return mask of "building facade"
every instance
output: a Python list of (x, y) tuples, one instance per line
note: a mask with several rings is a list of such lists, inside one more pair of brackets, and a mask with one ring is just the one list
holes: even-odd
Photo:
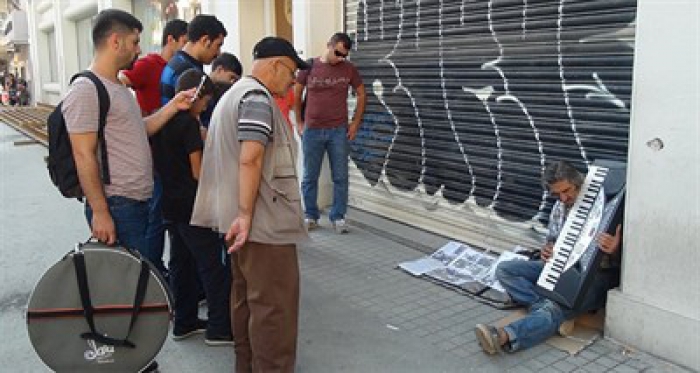
[(350, 57), (361, 70), (368, 93), (367, 113), (351, 153), (351, 205), (478, 246), (507, 251), (515, 245), (538, 246), (551, 203), (538, 179), (547, 161), (565, 159), (584, 169), (598, 159), (620, 160), (628, 164), (623, 286), (612, 293), (606, 329), (610, 337), (692, 368), (700, 370), (700, 354), (696, 353), (700, 324), (700, 272), (694, 266), (700, 256), (695, 248), (700, 226), (700, 199), (693, 193), (678, 193), (685, 184), (698, 185), (700, 153), (698, 141), (698, 29), (699, 5), (693, 0), (662, 2), (653, 0), (508, 2), (440, 0), (389, 1), (376, 0), (24, 0), (29, 20), (31, 62), (32, 85), (36, 101), (56, 105), (67, 89), (69, 77), (88, 66), (92, 53), (89, 30), (98, 11), (112, 6), (132, 12), (144, 22), (143, 53), (158, 50), (163, 23), (172, 18), (189, 19), (199, 13), (217, 14), (229, 32), (222, 50), (237, 54), (249, 72), (252, 46), (266, 34), (288, 37), (305, 58), (320, 54), (332, 32), (345, 29), (356, 42)]

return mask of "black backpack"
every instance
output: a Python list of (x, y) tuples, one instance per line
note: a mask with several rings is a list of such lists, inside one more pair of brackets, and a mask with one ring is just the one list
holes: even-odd
[[(79, 180), (70, 140), (62, 110), (62, 101), (49, 116), (47, 121), (49, 154), (47, 158), (47, 165), (50, 177), (53, 183), (59, 190), (64, 197), (82, 199), (84, 195)], [(90, 79), (97, 89), (99, 108), (98, 145), (101, 159), (100, 165), (102, 173), (101, 177), (103, 184), (111, 184), (107, 156), (107, 151), (104, 132), (106, 123), (106, 119), (110, 106), (110, 98), (104, 85), (94, 73), (86, 70), (75, 75), (71, 78), (70, 83), (79, 77), (85, 77)]]
[[(303, 121), (304, 119), (305, 121), (305, 115), (307, 103), (307, 90), (305, 89), (303, 93), (300, 111), (300, 115)], [(309, 58), (311, 59), (306, 60), (310, 67), (309, 66), (307, 77), (307, 85), (308, 83), (308, 79), (311, 75), (312, 69), (313, 71), (314, 62), (314, 58)]]

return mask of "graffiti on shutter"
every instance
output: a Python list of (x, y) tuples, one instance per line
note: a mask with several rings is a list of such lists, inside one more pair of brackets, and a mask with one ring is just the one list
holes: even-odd
[[(352, 194), (370, 193), (380, 187), (385, 190), (379, 202), (392, 205), (391, 197), (400, 195), (416, 201), (409, 215), (421, 215), (422, 220), (441, 215), (434, 209), (449, 211), (442, 217), (467, 230), (493, 226), (510, 227), (514, 243), (524, 229), (546, 223), (552, 201), (542, 187), (539, 177), (547, 163), (556, 160), (569, 160), (582, 171), (596, 158), (627, 160), (636, 0), (491, 0), (432, 1), (348, 0), (346, 4), (346, 29), (355, 42), (350, 60), (359, 67), (368, 95), (368, 103), (362, 126), (351, 148), (351, 159), (358, 173), (352, 182)], [(492, 222), (477, 222), (463, 214), (464, 210), (481, 211), (481, 217)]]

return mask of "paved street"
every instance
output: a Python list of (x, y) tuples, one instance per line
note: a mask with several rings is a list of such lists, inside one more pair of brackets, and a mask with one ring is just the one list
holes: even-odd
[[(577, 356), (570, 356), (545, 344), (516, 354), (488, 358), (480, 350), (472, 331), (474, 324), (494, 322), (507, 314), (429, 282), (411, 277), (395, 268), (397, 263), (425, 255), (408, 242), (423, 233), (413, 230), (404, 234), (397, 234), (390, 222), (373, 224), (373, 229), (364, 229), (355, 225), (351, 234), (340, 236), (333, 232), (326, 220), (321, 223), (326, 226), (312, 234), (312, 240), (302, 246), (300, 252), (302, 279), (301, 318), (297, 367), (299, 372), (499, 372), (503, 371), (526, 372), (681, 372), (685, 370), (643, 353), (626, 348), (610, 340), (599, 340)], [(32, 349), (26, 333), (25, 306), (33, 286), (44, 271), (70, 249), (76, 241), (85, 240), (89, 235), (79, 202), (62, 198), (50, 183), (43, 159), (47, 151), (39, 145), (13, 145), (26, 138), (0, 123), (0, 258), (0, 336), (0, 359), (3, 363), (0, 371), (23, 372), (48, 372)], [(181, 342), (167, 341), (158, 359), (162, 372), (231, 372), (233, 364), (233, 353), (229, 347), (205, 347), (201, 336)], [(440, 238), (426, 237), (424, 241), (436, 246)], [(401, 235), (405, 240), (390, 239)]]

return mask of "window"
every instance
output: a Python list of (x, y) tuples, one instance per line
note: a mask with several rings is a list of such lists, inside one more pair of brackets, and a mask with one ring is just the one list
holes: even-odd
[(58, 61), (56, 39), (56, 34), (54, 29), (46, 33), (47, 46), (49, 63), (48, 64), (48, 82), (59, 82), (58, 65)]
[(85, 69), (90, 65), (93, 55), (93, 45), (91, 36), (94, 17), (88, 17), (76, 22), (76, 35), (78, 58), (78, 67), (81, 71)]

